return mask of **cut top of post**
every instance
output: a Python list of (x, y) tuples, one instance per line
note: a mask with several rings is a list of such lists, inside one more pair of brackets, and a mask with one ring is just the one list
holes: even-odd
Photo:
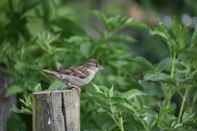
[(33, 131), (80, 131), (80, 100), (79, 93), (75, 90), (57, 90), (55, 91), (47, 91), (35, 92), (33, 95)]

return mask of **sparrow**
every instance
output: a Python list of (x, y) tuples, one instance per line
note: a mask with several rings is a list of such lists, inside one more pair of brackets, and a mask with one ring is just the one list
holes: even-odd
[(80, 66), (75, 67), (71, 67), (67, 69), (62, 69), (55, 71), (44, 69), (43, 68), (43, 72), (47, 73), (54, 76), (55, 77), (60, 80), (64, 82), (64, 84), (70, 87), (70, 88), (74, 88), (78, 90), (80, 93), (80, 87), (88, 84), (92, 81), (95, 76), (97, 72), (103, 69), (103, 66), (99, 65), (96, 60), (97, 59), (91, 59), (87, 61), (87, 62)]

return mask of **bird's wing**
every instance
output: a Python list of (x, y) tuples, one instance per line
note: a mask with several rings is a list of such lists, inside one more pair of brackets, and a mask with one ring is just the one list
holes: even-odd
[(57, 72), (64, 74), (72, 76), (82, 78), (80, 79), (86, 78), (89, 74), (89, 73), (86, 67), (82, 66), (77, 66), (79, 67), (71, 67), (68, 69), (64, 70), (60, 70)]

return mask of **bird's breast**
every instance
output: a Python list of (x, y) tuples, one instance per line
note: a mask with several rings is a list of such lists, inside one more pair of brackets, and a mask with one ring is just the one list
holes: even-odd
[(90, 73), (88, 76), (82, 79), (79, 79), (78, 82), (80, 86), (86, 85), (92, 81), (95, 75), (95, 73)]
[(70, 82), (79, 86), (82, 86), (87, 84), (91, 82), (95, 75), (95, 74), (96, 73), (92, 72), (88, 74), (90, 75), (86, 76), (88, 77), (82, 78), (74, 76), (64, 75), (63, 79), (68, 81), (69, 82)]

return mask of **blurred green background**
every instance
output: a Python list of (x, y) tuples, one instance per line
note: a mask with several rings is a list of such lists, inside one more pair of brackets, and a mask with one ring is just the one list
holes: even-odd
[[(64, 87), (63, 83), (48, 76), (42, 72), (42, 69), (52, 69), (67, 68), (73, 65), (78, 65), (86, 61), (90, 58), (96, 58), (100, 64), (105, 67), (104, 71), (99, 73), (94, 80), (87, 86), (82, 89), (81, 98), (81, 130), (86, 131), (197, 131), (197, 114), (196, 110), (197, 100), (196, 88), (197, 76), (196, 45), (197, 1), (195, 0), (85, 0), (1, 0), (0, 3), (0, 131), (32, 131), (32, 93), (36, 91), (57, 89)], [(9, 117), (3, 115), (6, 109)]]

